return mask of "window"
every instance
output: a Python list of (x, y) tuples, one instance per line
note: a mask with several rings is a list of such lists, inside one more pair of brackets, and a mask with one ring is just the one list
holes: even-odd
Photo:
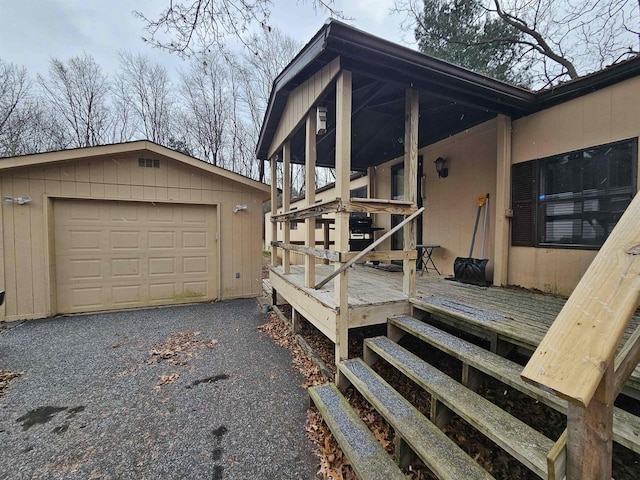
[(315, 228), (316, 230), (324, 228), (323, 227), (323, 221), (321, 220), (316, 219), (315, 224)]
[(537, 246), (597, 248), (602, 245), (631, 201), (636, 191), (637, 138), (514, 165), (512, 200), (514, 213), (512, 227), (512, 246)]
[(291, 221), (290, 224), (290, 230), (297, 230), (298, 228), (298, 223), (295, 221)]

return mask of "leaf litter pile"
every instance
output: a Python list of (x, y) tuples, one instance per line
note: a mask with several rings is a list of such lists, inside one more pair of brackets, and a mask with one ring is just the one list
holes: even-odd
[(12, 380), (20, 376), (21, 374), (0, 369), (0, 398), (4, 395), (4, 391)]
[[(187, 365), (189, 360), (196, 357), (200, 351), (213, 348), (218, 344), (218, 340), (203, 340), (198, 338), (201, 332), (193, 331), (174, 332), (163, 342), (154, 346), (150, 351), (150, 357), (146, 360), (146, 364), (150, 365), (162, 362), (166, 362), (172, 365), (181, 366)], [(158, 391), (161, 386), (170, 384), (178, 380), (180, 376), (177, 372), (169, 375), (160, 375), (158, 384), (153, 388)]]
[[(468, 454), (497, 479), (515, 479), (530, 480), (539, 479), (536, 475), (454, 413), (443, 431)], [(479, 394), (552, 439), (557, 439), (566, 427), (565, 417), (552, 409), (511, 388), (491, 378), (485, 378), (477, 390)], [(351, 466), (317, 410), (311, 407), (308, 412), (306, 430), (309, 437), (316, 445), (315, 453), (319, 458), (317, 478), (329, 480), (352, 480), (357, 479)], [(267, 314), (267, 322), (258, 329), (273, 339), (275, 343), (290, 350), (295, 364), (306, 378), (303, 387), (326, 383), (325, 379), (297, 342), (289, 327), (273, 311)], [(348, 401), (390, 455), (395, 456), (394, 435), (393, 430), (374, 408), (352, 387), (344, 394)], [(429, 394), (385, 362), (378, 362), (372, 367), (413, 405), (428, 418), (430, 413), (431, 400)], [(402, 346), (425, 359), (455, 379), (461, 379), (461, 364), (439, 351), (409, 337), (407, 341), (401, 341)], [(640, 456), (614, 443), (614, 477), (618, 480), (637, 480), (640, 476)], [(335, 372), (333, 343), (309, 323), (304, 321), (300, 333), (315, 352), (327, 365), (330, 370)], [(364, 338), (382, 334), (386, 329), (378, 326), (350, 331), (349, 348), (350, 358), (362, 355), (362, 342)], [(428, 480), (437, 479), (420, 460), (415, 460), (411, 465), (403, 470), (408, 480)], [(290, 318), (286, 306), (283, 312)]]

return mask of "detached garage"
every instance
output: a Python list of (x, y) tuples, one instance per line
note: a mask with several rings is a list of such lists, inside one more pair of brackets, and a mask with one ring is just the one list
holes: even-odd
[(0, 321), (47, 317), (51, 315), (257, 296), (261, 293), (262, 203), (269, 195), (269, 186), (147, 141), (127, 143), (0, 159), (0, 181), (2, 240), (0, 244), (0, 287), (6, 290), (6, 302), (0, 309)]

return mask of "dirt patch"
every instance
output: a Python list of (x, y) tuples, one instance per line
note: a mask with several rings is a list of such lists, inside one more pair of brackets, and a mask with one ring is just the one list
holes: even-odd
[(145, 362), (148, 364), (158, 363), (164, 361), (174, 365), (186, 365), (189, 359), (196, 356), (198, 351), (204, 350), (215, 347), (218, 343), (218, 340), (202, 340), (197, 338), (201, 332), (188, 331), (183, 332), (177, 332), (170, 335), (165, 341), (160, 344), (156, 345), (151, 349), (149, 359)]

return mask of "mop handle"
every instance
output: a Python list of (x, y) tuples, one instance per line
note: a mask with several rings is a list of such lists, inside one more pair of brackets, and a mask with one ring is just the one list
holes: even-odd
[(486, 196), (486, 202), (484, 205), (485, 210), (484, 214), (483, 227), (483, 232), (481, 246), (481, 254), (480, 258), (482, 259), (485, 258), (484, 255), (485, 239), (486, 233), (487, 217), (487, 213), (489, 205), (489, 193), (487, 193)]

